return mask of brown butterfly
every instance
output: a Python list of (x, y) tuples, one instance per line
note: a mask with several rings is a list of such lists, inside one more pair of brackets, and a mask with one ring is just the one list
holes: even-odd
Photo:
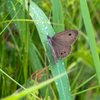
[(48, 39), (52, 49), (52, 53), (54, 57), (55, 62), (58, 63), (58, 59), (61, 59), (67, 57), (70, 53), (72, 48), (71, 45), (72, 44), (76, 41), (78, 35), (78, 31), (76, 30), (68, 30), (61, 32), (53, 36), (52, 38), (48, 35), (47, 34), (47, 39)]

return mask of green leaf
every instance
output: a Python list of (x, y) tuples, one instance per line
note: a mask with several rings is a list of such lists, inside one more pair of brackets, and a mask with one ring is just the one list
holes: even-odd
[(65, 76), (67, 74), (65, 73), (62, 74), (57, 76), (49, 80), (43, 82), (37, 85), (31, 87), (25, 90), (20, 92), (20, 93), (13, 94), (13, 95), (3, 99), (4, 100), (18, 100), (19, 98), (23, 98), (22, 97), (27, 95), (39, 89), (40, 89), (45, 86), (49, 84), (55, 80), (59, 79), (60, 78)]
[(88, 6), (86, 0), (80, 0), (81, 7), (83, 19), (87, 33), (89, 41), (90, 47), (93, 57), (95, 65), (98, 78), (99, 82), (99, 86), (100, 84), (100, 77), (99, 79), (100, 75), (100, 61), (98, 52), (97, 48), (97, 44), (96, 44), (94, 32), (91, 21), (91, 18), (90, 18)]
[[(61, 4), (61, 0), (52, 0), (52, 5), (53, 13), (52, 11), (53, 15), (53, 23), (57, 23), (55, 24), (57, 25), (53, 24), (53, 27), (56, 33), (58, 33), (62, 31), (64, 31), (64, 22), (62, 10)], [(61, 24), (63, 25), (58, 25)]]

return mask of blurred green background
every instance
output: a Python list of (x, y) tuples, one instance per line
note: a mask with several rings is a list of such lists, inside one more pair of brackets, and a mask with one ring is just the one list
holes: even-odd
[[(84, 3), (82, 7), (82, 0), (61, 0), (61, 9), (59, 6), (55, 7), (56, 6), (52, 7), (53, 0), (32, 0), (42, 10), (50, 21), (52, 26), (53, 26), (55, 33), (61, 32), (60, 31), (60, 27), (63, 30), (75, 29), (79, 31), (79, 33), (78, 37), (76, 41), (72, 46), (72, 52), (67, 58), (63, 59), (66, 71), (70, 71), (68, 75), (69, 79), (69, 81), (72, 93), (72, 100), (100, 100), (100, 94), (98, 86), (99, 84), (99, 80), (97, 79), (100, 79), (99, 70), (100, 64), (95, 61), (100, 61), (99, 56), (100, 58), (100, 0), (84, 0), (87, 2), (88, 10), (88, 11), (90, 15), (90, 19), (87, 17), (85, 17), (89, 14), (81, 9), (85, 9)], [(0, 98), (3, 98), (8, 96), (12, 94), (17, 91), (20, 87), (8, 77), (12, 77), (15, 80), (22, 85), (25, 84), (28, 88), (27, 84), (31, 85), (28, 79), (34, 72), (39, 70), (45, 67), (45, 62), (47, 66), (49, 66), (49, 62), (47, 60), (45, 61), (45, 51), (44, 49), (38, 33), (37, 28), (33, 22), (42, 23), (35, 20), (32, 21), (32, 19), (28, 12), (27, 10), (26, 12), (25, 6), (23, 6), (15, 0), (16, 1), (10, 0), (0, 0), (0, 54)], [(61, 16), (62, 18), (62, 23), (56, 23), (56, 22), (55, 18), (59, 18), (58, 17), (55, 13), (54, 17), (54, 10), (58, 11), (57, 10), (62, 12), (63, 16)], [(43, 92), (46, 91), (48, 87), (46, 87), (42, 90), (38, 90), (37, 96), (44, 99), (47, 94)], [(57, 99), (59, 99), (59, 94), (55, 86), (55, 83), (51, 83), (52, 87)], [(91, 36), (96, 40), (96, 45), (92, 43), (93, 39), (89, 35), (92, 30), (93, 34), (95, 34)], [(48, 96), (50, 96), (51, 100), (55, 97), (51, 90), (48, 91), (50, 91)], [(41, 80), (41, 82), (45, 80), (46, 80), (46, 75), (44, 75)], [(79, 86), (83, 85), (79, 88), (74, 92), (75, 88)], [(89, 20), (90, 20), (91, 20), (92, 24), (92, 29), (91, 28), (91, 24), (88, 23)], [(6, 77), (2, 71), (3, 71), (10, 76), (7, 76)], [(48, 72), (52, 78), (51, 72)], [(46, 74), (45, 70), (43, 74)], [(90, 79), (91, 78), (94, 74), (94, 77)], [(35, 16), (33, 13), (33, 17)], [(29, 38), (27, 41), (27, 37)], [(84, 84), (82, 83), (87, 82)], [(26, 34), (29, 33), (29, 35)], [(30, 99), (30, 97), (27, 98)], [(28, 19), (30, 20), (25, 20)], [(89, 29), (91, 30), (90, 32)], [(95, 49), (97, 50), (92, 50)], [(96, 75), (97, 72), (97, 77)]]

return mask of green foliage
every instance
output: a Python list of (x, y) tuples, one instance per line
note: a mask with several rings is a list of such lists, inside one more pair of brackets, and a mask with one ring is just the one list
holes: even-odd
[[(54, 99), (59, 100), (57, 99), (64, 100), (89, 100), (91, 99), (96, 100), (100, 99), (99, 91), (100, 77), (100, 56), (99, 58), (100, 52), (100, 17), (99, 19), (100, 13), (100, 1), (98, 0), (40, 0), (2, 0), (0, 2), (0, 61), (0, 98), (8, 99), (18, 99), (22, 100), (26, 99), (33, 100), (42, 98), (47, 100), (49, 99), (53, 100)], [(47, 34), (52, 37), (56, 33), (57, 33), (65, 30), (72, 29), (76, 29), (80, 32), (77, 41), (73, 45), (71, 54), (66, 58), (62, 60), (58, 60), (58, 64), (55, 64), (52, 54), (51, 49), (47, 41)], [(35, 83), (31, 78), (32, 73), (41, 69), (45, 68), (45, 62), (49, 67), (50, 72), (47, 69), (47, 73), (44, 71), (42, 74), (44, 75), (39, 83)], [(47, 79), (46, 74), (50, 77), (54, 77), (54, 79)], [(46, 54), (48, 61), (45, 61), (44, 56)], [(66, 71), (69, 73), (62, 77), (61, 77)], [(27, 1), (31, 2), (28, 8)], [(37, 79), (39, 77), (36, 77), (36, 81)]]

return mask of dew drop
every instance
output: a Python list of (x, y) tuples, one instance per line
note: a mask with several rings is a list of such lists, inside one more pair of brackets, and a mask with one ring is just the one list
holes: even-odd
[(42, 24), (44, 23), (43, 21)]
[(45, 29), (49, 28), (47, 27), (46, 25)]
[(58, 82), (56, 82), (56, 85), (58, 85)]
[(35, 8), (31, 8), (34, 10), (35, 10)]
[(65, 64), (63, 63), (62, 63), (63, 65)]
[(48, 24), (50, 24), (50, 21), (48, 21)]
[(47, 34), (48, 36), (48, 33)]

